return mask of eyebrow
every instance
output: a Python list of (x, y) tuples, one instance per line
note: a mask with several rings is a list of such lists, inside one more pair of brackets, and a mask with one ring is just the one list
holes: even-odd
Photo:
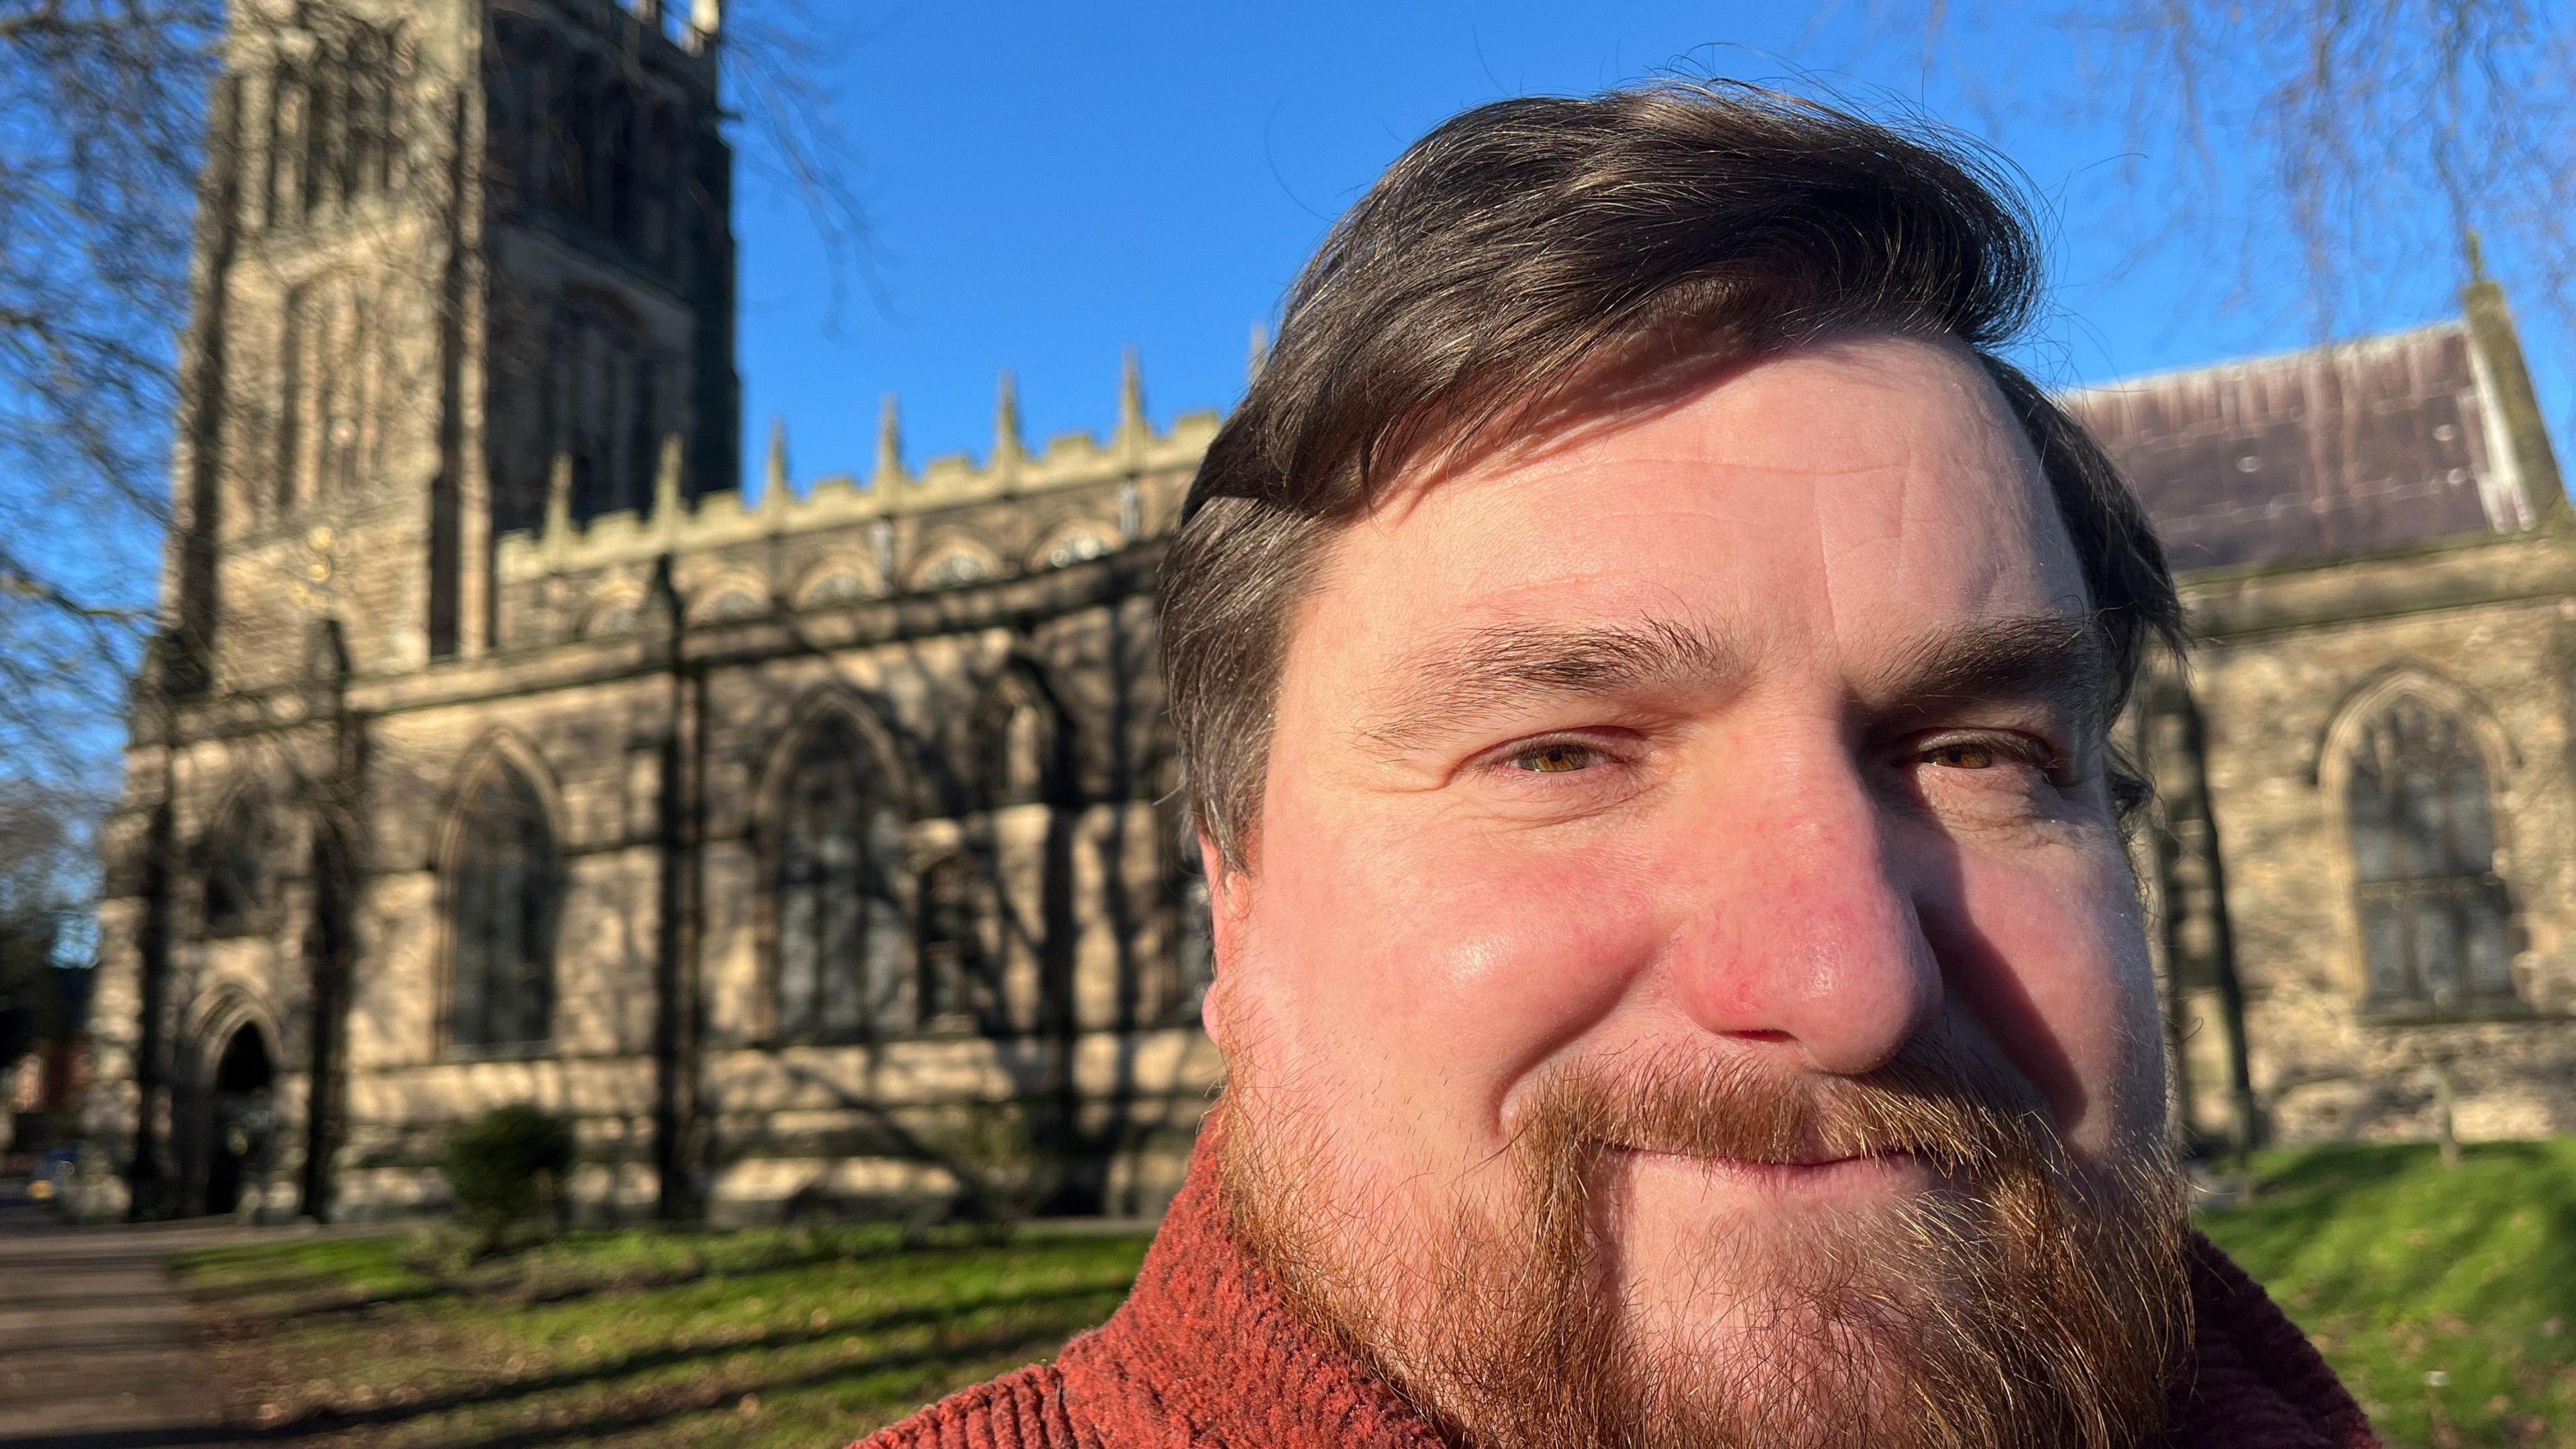
[(1891, 711), (1950, 704), (2022, 699), (2043, 703), (2062, 714), (2076, 734), (2089, 737), (2107, 728), (2115, 675), (2108, 640), (2092, 617), (2043, 614), (1985, 619), (1920, 640), (1862, 694), (1866, 706)]
[(1669, 620), (1649, 619), (1633, 623), (1569, 625), (1544, 623), (1502, 625), (1468, 631), (1439, 640), (1412, 656), (1405, 683), (1394, 690), (1363, 736), (1394, 753), (1410, 749), (1455, 720), (1519, 702), (1529, 697), (1601, 696), (1724, 680), (1743, 668), (1743, 653), (1701, 628)]
[[(1666, 619), (1609, 624), (1509, 623), (1440, 638), (1414, 654), (1404, 676), (1360, 734), (1392, 754), (1414, 748), (1456, 721), (1537, 698), (1596, 697), (1723, 685), (1746, 669), (1748, 652), (1704, 628)], [(2036, 700), (2063, 714), (2080, 735), (2105, 727), (2112, 672), (2107, 642), (2090, 618), (2046, 614), (1983, 619), (1915, 641), (1861, 690), (1860, 705), (1877, 713), (1919, 712), (1942, 705), (2017, 699)]]

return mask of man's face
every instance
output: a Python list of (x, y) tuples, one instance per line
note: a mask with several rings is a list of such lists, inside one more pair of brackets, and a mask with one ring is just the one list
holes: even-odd
[[(1916, 1396), (1851, 1363), (1883, 1348), (1902, 1361), (1916, 1321), (1975, 1313), (1982, 1250), (2038, 1275), (2091, 1250), (2080, 1231), (2037, 1248), (1998, 1167), (1886, 1125), (1911, 1092), (1954, 1095), (2030, 1140), (2023, 1155), (2075, 1217), (2140, 1218), (2159, 1243), (2179, 1231), (2164, 1190), (2162, 1057), (2135, 892), (2105, 784), (2103, 664), (2079, 564), (2029, 447), (1974, 358), (1956, 346), (1864, 334), (1731, 372), (1662, 408), (1398, 492), (1326, 546), (1315, 587), (1292, 616), (1263, 802), (1248, 869), (1215, 879), (1220, 971), (1207, 1016), (1230, 1058), (1235, 1200), (1302, 1291), (1459, 1424), (1509, 1438), (1508, 1415), (1478, 1409), (1476, 1333), (1438, 1324), (1468, 1311), (1564, 1323), (1570, 1296), (1646, 1399)], [(1863, 1417), (1900, 1425), (1911, 1410), (1890, 1400)], [(1800, 1370), (1790, 1337), (1835, 1362)]]

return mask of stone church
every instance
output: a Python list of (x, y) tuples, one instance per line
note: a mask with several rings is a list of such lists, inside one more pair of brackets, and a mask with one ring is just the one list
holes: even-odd
[(2528, 1137), (2576, 1131), (2576, 528), (2501, 291), (2482, 276), (2466, 287), (2457, 320), (2332, 347), (2113, 384), (2068, 398), (2150, 509), (2182, 586), (2193, 642), (2187, 668), (2162, 670), (2132, 705), (2127, 746), (2156, 782), (2158, 802), (2135, 843), (2153, 910), (2185, 1120), (2204, 1143), (2430, 1136)]
[[(909, 464), (890, 405), (869, 467), (796, 483), (779, 435), (758, 491), (740, 486), (731, 197), (717, 0), (672, 14), (655, 0), (236, 0), (228, 62), (211, 105), (159, 634), (136, 687), (124, 798), (107, 828), (84, 1209), (95, 1216), (259, 1209), (348, 1219), (435, 1207), (445, 1135), (489, 1106), (529, 1101), (574, 1124), (582, 1160), (569, 1191), (583, 1215), (774, 1219), (808, 1212), (1153, 1211), (1169, 1193), (1220, 1069), (1195, 1015), (1211, 964), (1154, 666), (1153, 595), (1163, 545), (1215, 416), (1151, 427), (1131, 358), (1111, 431), (1024, 444), (1007, 380), (987, 456)], [(2458, 319), (2392, 337), (2108, 387), (2073, 397), (2147, 499), (2185, 576), (2198, 651), (2158, 675), (2123, 728), (2163, 793), (2136, 842), (2156, 921), (2185, 1118), (2201, 1142), (2576, 1130), (2576, 533), (2501, 296), (2478, 282)]]

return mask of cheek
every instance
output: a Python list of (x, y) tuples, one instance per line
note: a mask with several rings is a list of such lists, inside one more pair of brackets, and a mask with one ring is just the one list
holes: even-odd
[(1599, 851), (1559, 857), (1517, 841), (1374, 828), (1367, 820), (1303, 818), (1292, 812), (1270, 818), (1241, 936), (1239, 1002), (1256, 1050), (1299, 1066), (1297, 1080), (1335, 1083), (1346, 1106), (1384, 1113), (1413, 1135), (1465, 1133), (1482, 1141), (1498, 1127), (1501, 1101), (1515, 1081), (1609, 1012), (1659, 948), (1649, 875)]
[(2124, 866), (2089, 851), (2057, 870), (1964, 857), (1958, 865), (1956, 899), (1924, 912), (1925, 927), (1944, 969), (1947, 988), (2003, 1053), (2045, 1097), (2070, 1144), (2101, 1150), (2161, 1122), (2163, 1082), (2155, 989), (2132, 885)]

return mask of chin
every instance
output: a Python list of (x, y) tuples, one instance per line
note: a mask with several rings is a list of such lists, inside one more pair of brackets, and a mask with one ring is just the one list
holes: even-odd
[(1943, 1298), (1968, 1287), (1947, 1255), (1925, 1252), (1925, 1245), (1969, 1230), (1970, 1205), (1950, 1195), (1929, 1170), (1912, 1163), (1872, 1162), (1779, 1180), (1775, 1174), (1710, 1173), (1640, 1162), (1626, 1191), (1609, 1203), (1598, 1235), (1641, 1349), (1656, 1357), (1741, 1354), (1746, 1336), (1770, 1343), (1827, 1345), (1836, 1356), (1851, 1353), (1865, 1342), (1908, 1339), (1916, 1315), (1939, 1313)]

